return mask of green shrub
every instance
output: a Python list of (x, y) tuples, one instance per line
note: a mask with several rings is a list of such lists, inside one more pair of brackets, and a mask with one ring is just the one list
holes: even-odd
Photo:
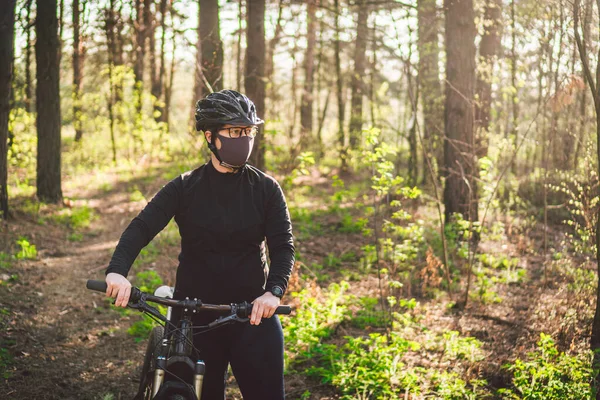
[(582, 354), (569, 355), (558, 350), (551, 336), (541, 333), (536, 350), (528, 355), (528, 361), (517, 359), (514, 363), (503, 366), (513, 374), (512, 384), (515, 389), (501, 389), (497, 392), (505, 399), (557, 400), (575, 400), (596, 398), (590, 383), (593, 377), (593, 371), (591, 367), (592, 356), (590, 352)]
[(295, 310), (294, 314), (285, 320), (284, 333), (286, 345), (286, 365), (290, 366), (312, 358), (319, 349), (323, 340), (329, 337), (337, 325), (347, 317), (346, 297), (345, 292), (350, 288), (346, 281), (339, 284), (331, 284), (328, 289), (324, 303), (314, 297), (306, 290), (292, 294), (299, 305)]
[(331, 363), (327, 368), (312, 368), (309, 373), (320, 377), (323, 382), (332, 384), (340, 390), (343, 399), (386, 399), (397, 398), (406, 391), (410, 393), (419, 393), (419, 387), (418, 378), (412, 369), (407, 368), (400, 360), (403, 354), (409, 351), (417, 350), (420, 346), (415, 342), (407, 340), (394, 332), (388, 337), (374, 332), (367, 337), (346, 337), (347, 342), (339, 349), (333, 345), (329, 345), (323, 348), (323, 358)]
[(19, 245), (21, 249), (15, 256), (18, 260), (28, 259), (32, 260), (37, 258), (37, 250), (35, 245), (30, 243), (26, 238), (20, 237), (17, 241), (17, 245)]

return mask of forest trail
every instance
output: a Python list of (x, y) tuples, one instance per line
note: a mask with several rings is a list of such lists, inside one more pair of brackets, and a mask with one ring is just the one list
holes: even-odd
[(17, 351), (12, 368), (13, 374), (0, 391), (1, 399), (130, 399), (134, 396), (145, 347), (144, 341), (138, 344), (126, 333), (130, 317), (120, 315), (111, 310), (107, 299), (101, 294), (88, 291), (85, 286), (87, 279), (102, 279), (113, 249), (126, 225), (139, 210), (139, 204), (128, 201), (126, 194), (116, 188), (107, 194), (90, 191), (79, 193), (65, 193), (65, 197), (85, 199), (98, 217), (92, 221), (81, 242), (67, 241), (64, 227), (38, 224), (21, 215), (11, 225), (18, 235), (27, 233), (38, 248), (38, 260), (18, 262), (14, 272), (18, 274), (18, 282), (8, 289), (8, 296), (2, 296), (3, 308), (8, 309), (4, 341)]

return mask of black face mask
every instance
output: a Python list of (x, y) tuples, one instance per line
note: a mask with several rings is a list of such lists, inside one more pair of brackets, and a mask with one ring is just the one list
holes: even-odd
[(218, 134), (218, 137), (221, 143), (221, 148), (217, 152), (220, 159), (221, 165), (228, 167), (239, 168), (246, 164), (249, 158), (253, 148), (254, 138), (247, 136), (243, 136), (239, 138), (231, 138)]

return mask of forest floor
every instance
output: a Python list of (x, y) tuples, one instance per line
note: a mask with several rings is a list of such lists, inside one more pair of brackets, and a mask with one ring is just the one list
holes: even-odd
[[(86, 290), (85, 285), (87, 279), (102, 279), (104, 271), (122, 231), (143, 206), (144, 200), (131, 195), (134, 186), (148, 199), (167, 181), (157, 169), (144, 170), (142, 165), (138, 178), (120, 182), (117, 174), (110, 175), (111, 183), (100, 189), (89, 183), (97, 180), (93, 175), (78, 177), (77, 182), (66, 186), (64, 195), (74, 207), (80, 202), (91, 208), (96, 216), (77, 241), (69, 240), (70, 229), (43, 217), (59, 212), (57, 207), (44, 206), (34, 214), (27, 212), (27, 199), (16, 200), (12, 218), (0, 228), (0, 251), (14, 255), (18, 237), (25, 237), (38, 248), (37, 259), (15, 261), (0, 269), (0, 370), (5, 371), (0, 386), (0, 399), (94, 399), (113, 400), (130, 399), (135, 394), (146, 344), (135, 340), (127, 331), (136, 315), (116, 312), (104, 295)], [(588, 291), (576, 293), (566, 287), (570, 280), (550, 267), (551, 254), (543, 256), (541, 224), (526, 230), (509, 225), (502, 240), (480, 244), (485, 251), (519, 258), (519, 266), (526, 270), (527, 278), (518, 283), (496, 286), (496, 294), (503, 301), (486, 303), (471, 301), (463, 312), (449, 312), (449, 298), (442, 296), (438, 300), (418, 299), (423, 320), (429, 329), (441, 332), (456, 330), (462, 335), (475, 337), (482, 342), (485, 359), (475, 365), (472, 375), (484, 378), (492, 388), (506, 387), (510, 381), (502, 365), (533, 350), (541, 332), (551, 334), (563, 350), (585, 346), (593, 311)], [(320, 263), (330, 254), (340, 255), (350, 250), (359, 254), (366, 240), (362, 235), (326, 231), (323, 236), (303, 238), (296, 243), (305, 265)], [(298, 399), (309, 388), (312, 399), (333, 399), (339, 397), (333, 388), (299, 374), (286, 376), (286, 390), (289, 399)], [(150, 263), (167, 284), (173, 284), (178, 247), (172, 244), (166, 252), (160, 252)], [(379, 283), (375, 273), (352, 281), (353, 294), (377, 297)], [(336, 331), (336, 336), (361, 334), (351, 326), (343, 324)], [(330, 275), (323, 285), (341, 279), (338, 271), (322, 271)], [(560, 243), (562, 232), (548, 230), (551, 243)], [(227, 398), (236, 399), (241, 397), (233, 384)], [(321, 222), (324, 226), (337, 223), (325, 215)], [(414, 219), (426, 217), (416, 209)], [(424, 365), (427, 360), (415, 360), (415, 364)], [(331, 189), (331, 184), (323, 184), (323, 190)]]

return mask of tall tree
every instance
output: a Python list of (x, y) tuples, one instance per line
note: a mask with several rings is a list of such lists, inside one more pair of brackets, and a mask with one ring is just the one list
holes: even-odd
[(302, 143), (305, 144), (312, 135), (313, 119), (313, 91), (316, 36), (316, 11), (317, 7), (316, 0), (309, 0), (307, 6), (307, 46), (304, 61), (304, 68), (305, 76), (301, 100), (300, 114), (301, 136)]
[(367, 19), (369, 14), (366, 0), (361, 0), (356, 2), (357, 8), (357, 32), (355, 44), (354, 61), (354, 69), (351, 82), (351, 113), (349, 129), (349, 145), (351, 149), (356, 149), (362, 129), (363, 121), (363, 97), (365, 93), (365, 72), (366, 52), (368, 33)]
[(336, 81), (336, 88), (338, 111), (338, 144), (341, 163), (340, 167), (342, 171), (347, 169), (344, 123), (344, 109), (345, 105), (343, 91), (343, 78), (341, 68), (341, 51), (340, 38), (339, 15), (340, 13), (339, 0), (334, 0), (334, 51), (335, 59)]
[[(265, 0), (247, 1), (247, 35), (246, 33), (247, 45), (245, 59), (245, 85), (246, 95), (255, 103), (258, 116), (263, 118), (265, 111), (265, 82), (264, 78), (265, 74), (265, 32), (264, 28), (265, 12)], [(261, 125), (259, 135), (255, 136), (254, 149), (250, 160), (252, 165), (260, 169), (264, 169), (264, 158), (265, 140), (263, 136), (264, 129), (264, 125)]]
[[(73, 55), (72, 59), (73, 75), (73, 120), (75, 131), (75, 140), (80, 141), (83, 134), (81, 114), (81, 93), (83, 74), (83, 65), (85, 52), (81, 32), (81, 14), (82, 14), (79, 0), (73, 0), (72, 7), (73, 37)], [(83, 9), (85, 10), (86, 0), (82, 2)]]
[(500, 50), (501, 28), (501, 12), (502, 0), (486, 0), (483, 23), (484, 31), (481, 38), (479, 56), (478, 70), (476, 87), (477, 97), (475, 112), (475, 117), (477, 129), (477, 136), (476, 140), (478, 156), (481, 157), (486, 156), (488, 151), (488, 144), (487, 135), (489, 131), (492, 99), (492, 80), (494, 68)]
[(243, 72), (241, 64), (242, 54), (242, 42), (243, 28), (242, 24), (244, 16), (243, 15), (243, 0), (239, 0), (238, 5), (238, 25), (237, 40), (236, 63), (236, 90), (241, 92), (241, 81)]
[(195, 87), (194, 91), (196, 100), (204, 97), (212, 92), (221, 90), (223, 86), (223, 46), (220, 35), (220, 28), (219, 7), (218, 0), (199, 0), (198, 42), (198, 50), (200, 53), (197, 59), (200, 63), (196, 65), (196, 70)]
[(137, 121), (141, 112), (142, 102), (143, 81), (144, 69), (145, 47), (145, 30), (143, 14), (143, 5), (142, 0), (134, 0), (134, 6), (135, 20), (133, 20), (134, 32), (135, 32), (134, 51), (134, 69), (136, 101), (136, 108), (138, 115), (136, 118)]
[(446, 45), (446, 76), (447, 82), (445, 92), (445, 170), (446, 176), (444, 196), (445, 212), (446, 221), (449, 222), (453, 213), (461, 213), (466, 220), (477, 221), (478, 217), (474, 174), (476, 170), (476, 156), (473, 150), (473, 105), (475, 81), (475, 30), (473, 0), (444, 0)]
[(26, 110), (29, 112), (33, 112), (32, 105), (32, 93), (31, 64), (32, 55), (31, 46), (32, 42), (31, 37), (32, 23), (31, 18), (31, 14), (32, 0), (26, 0), (26, 16), (25, 27), (24, 27), (26, 36), (25, 49), (25, 97), (24, 101)]
[[(153, 9), (155, 1), (153, 0), (144, 0), (144, 9), (143, 16), (145, 31), (144, 33), (145, 37), (145, 44), (147, 51), (149, 62), (150, 92), (155, 99), (158, 99), (158, 73), (156, 55), (156, 41), (155, 37), (156, 25), (156, 18), (157, 14)], [(156, 109), (157, 100), (154, 100), (154, 108)], [(155, 120), (159, 120), (158, 116)]]
[(104, 25), (106, 37), (108, 62), (109, 93), (107, 97), (107, 102), (109, 117), (109, 128), (111, 140), (113, 164), (114, 162), (116, 165), (117, 160), (115, 131), (115, 116), (114, 107), (117, 95), (120, 89), (115, 83), (114, 74), (114, 66), (116, 65), (117, 51), (116, 17), (117, 13), (115, 9), (115, 0), (110, 0), (105, 11), (105, 16)]
[[(442, 90), (439, 75), (439, 51), (438, 36), (440, 28), (440, 23), (437, 14), (435, 0), (417, 0), (418, 29), (418, 39), (417, 43), (419, 55), (419, 81), (423, 112), (423, 138), (425, 147), (424, 151), (427, 157), (434, 157), (439, 168), (443, 168), (443, 101)], [(427, 161), (424, 156), (422, 170), (427, 171)], [(426, 181), (427, 174), (423, 173), (423, 181)]]
[(13, 72), (12, 69), (12, 61), (14, 57), (14, 29), (16, 0), (7, 0), (0, 3), (0, 214), (4, 219), (8, 219), (8, 214), (7, 171), (8, 170), (7, 157), (8, 124), (10, 109), (11, 84)]
[(38, 141), (37, 146), (37, 195), (39, 199), (46, 202), (55, 203), (62, 199), (61, 178), (61, 122), (59, 80), (59, 51), (60, 47), (58, 33), (57, 0), (37, 0), (36, 37), (35, 51), (36, 55), (36, 75), (37, 79), (36, 92), (36, 103), (37, 115), (36, 120)]
[[(575, 38), (583, 68), (586, 82), (591, 92), (594, 106), (596, 121), (596, 139), (600, 144), (600, 76), (597, 72), (595, 80), (590, 67), (590, 60), (587, 51), (586, 43), (582, 40), (579, 31), (580, 9), (580, 0), (574, 0), (573, 10), (574, 30)], [(600, 392), (599, 388), (600, 376), (600, 212), (597, 212), (596, 229), (595, 233), (596, 257), (598, 273), (597, 276), (596, 301), (595, 312), (592, 325), (592, 331), (590, 341), (590, 346), (594, 356), (592, 367), (594, 368), (595, 376), (593, 381), (596, 394), (596, 400), (600, 400)], [(599, 172), (600, 170), (600, 146), (596, 146), (597, 154), (597, 166)], [(600, 59), (597, 59), (595, 71), (600, 71)], [(584, 37), (585, 41), (590, 37)], [(600, 11), (600, 3), (598, 6)]]
[[(166, 32), (167, 4), (167, 0), (160, 0), (159, 10), (161, 17), (161, 38), (159, 60), (159, 66), (158, 75), (152, 85), (152, 94), (159, 101), (163, 95), (164, 77), (166, 73), (165, 58)], [(164, 121), (164, 111), (161, 103), (158, 101), (155, 104), (155, 110), (160, 114), (157, 118), (157, 120)]]

